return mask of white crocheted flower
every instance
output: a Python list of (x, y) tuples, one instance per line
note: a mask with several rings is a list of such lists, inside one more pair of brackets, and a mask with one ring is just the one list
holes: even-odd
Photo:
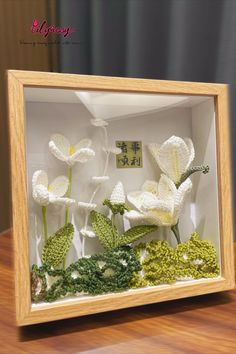
[(182, 139), (181, 137), (172, 136), (161, 145), (154, 143), (148, 144), (149, 150), (162, 171), (173, 181), (177, 184), (180, 180), (182, 174), (189, 168), (191, 164), (194, 159), (195, 155), (194, 147), (191, 139), (187, 138)]
[[(130, 220), (138, 220), (136, 221), (151, 223), (160, 226), (169, 226), (176, 225), (179, 219), (180, 213), (185, 201), (187, 193), (192, 189), (192, 183), (189, 178), (184, 181), (178, 189), (176, 187), (174, 183), (170, 178), (163, 174), (162, 174), (158, 185), (151, 181), (145, 182), (141, 191), (132, 192), (127, 195), (128, 201), (138, 210), (132, 210), (126, 213), (125, 217)], [(150, 191), (150, 186), (152, 186), (152, 191)]]
[(74, 204), (75, 200), (68, 198), (63, 197), (67, 191), (68, 187), (68, 178), (64, 176), (60, 176), (53, 180), (53, 181), (49, 186), (48, 181), (48, 177), (46, 172), (42, 170), (38, 170), (33, 174), (32, 181), (32, 185), (33, 197), (36, 202), (42, 206), (46, 206), (51, 203), (56, 204), (63, 205), (67, 205), (69, 206)]
[(95, 209), (95, 208), (98, 206), (94, 203), (78, 202), (78, 208), (84, 210), (90, 211)]
[(60, 134), (54, 134), (51, 138), (50, 142), (49, 143), (49, 148), (51, 152), (54, 156), (60, 160), (65, 162), (70, 166), (72, 166), (77, 162), (85, 163), (95, 156), (95, 152), (90, 148), (91, 144), (91, 140), (89, 139), (83, 139), (76, 144), (74, 145), (70, 145), (70, 143), (66, 137)]
[(115, 186), (113, 190), (110, 198), (110, 202), (113, 204), (124, 204), (125, 202), (126, 196), (125, 198), (124, 188), (122, 182), (119, 181)]

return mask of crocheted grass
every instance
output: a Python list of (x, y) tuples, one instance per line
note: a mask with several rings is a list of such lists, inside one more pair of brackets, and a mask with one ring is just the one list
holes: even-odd
[(198, 233), (193, 233), (189, 241), (179, 244), (175, 249), (170, 247), (166, 241), (152, 241), (149, 243), (142, 243), (135, 247), (134, 250), (140, 261), (142, 266), (142, 272), (136, 273), (131, 281), (131, 287), (136, 288), (148, 286), (152, 286), (162, 284), (171, 284), (179, 280), (191, 279), (210, 278), (217, 277), (219, 274), (219, 266), (217, 260), (216, 252), (211, 242), (204, 240), (200, 240)]
[[(133, 249), (128, 246), (123, 246), (103, 253), (94, 255), (89, 258), (82, 258), (72, 264), (66, 269), (54, 269), (50, 266), (45, 264), (40, 267), (33, 264), (31, 276), (32, 283), (31, 290), (32, 288), (31, 296), (33, 302), (51, 302), (69, 295), (77, 294), (78, 295), (96, 295), (124, 291), (130, 288), (130, 282), (133, 277), (134, 272), (141, 271), (141, 266)], [(47, 286), (47, 278), (50, 277), (52, 284), (48, 290)]]
[(90, 214), (93, 229), (96, 235), (105, 249), (108, 250), (114, 249), (114, 248), (130, 244), (144, 236), (156, 230), (158, 226), (154, 225), (141, 225), (133, 227), (128, 230), (121, 235), (119, 235), (116, 225), (114, 223), (114, 219), (111, 220), (104, 215), (93, 210)]
[(71, 245), (74, 233), (74, 228), (72, 224), (71, 223), (67, 223), (64, 227), (61, 228), (54, 234), (49, 238), (44, 246), (42, 254), (42, 262), (51, 266), (56, 267), (62, 263), (65, 258), (68, 251)]

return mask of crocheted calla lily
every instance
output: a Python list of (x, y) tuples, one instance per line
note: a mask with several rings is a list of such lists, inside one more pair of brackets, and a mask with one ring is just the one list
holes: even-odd
[(177, 224), (179, 219), (180, 213), (185, 201), (187, 193), (192, 189), (192, 183), (189, 178), (184, 181), (178, 189), (176, 187), (173, 181), (165, 175), (162, 175), (158, 184), (153, 181), (149, 181), (144, 184), (141, 191), (132, 192), (127, 195), (128, 201), (138, 210), (132, 210), (126, 213), (124, 216), (130, 220), (136, 220), (142, 222), (146, 222), (160, 226), (172, 226)]
[(68, 198), (63, 198), (63, 196), (67, 192), (68, 186), (68, 178), (64, 176), (60, 176), (53, 180), (51, 184), (48, 183), (48, 177), (46, 172), (42, 170), (38, 170), (33, 174), (32, 181), (33, 198), (38, 204), (42, 206), (46, 206), (50, 204), (50, 203), (62, 205), (72, 205), (76, 202), (72, 199)]
[(125, 211), (129, 210), (129, 209), (125, 203), (126, 198), (123, 185), (122, 182), (119, 181), (115, 186), (111, 194), (110, 199), (105, 199), (103, 203), (103, 205), (105, 205), (111, 210), (113, 215), (119, 214), (123, 215), (125, 212)]
[(95, 156), (95, 155), (94, 151), (90, 148), (91, 144), (91, 140), (89, 139), (83, 139), (76, 144), (75, 145), (71, 145), (67, 138), (64, 136), (60, 134), (54, 134), (51, 138), (50, 142), (49, 143), (49, 148), (51, 152), (54, 156), (60, 160), (65, 162), (70, 166), (72, 166), (77, 162), (85, 163)]
[(182, 138), (176, 136), (172, 136), (161, 145), (154, 143), (148, 144), (149, 150), (162, 171), (177, 185), (180, 181), (182, 174), (186, 172), (189, 168), (191, 164), (194, 159), (195, 155), (194, 147), (191, 138), (186, 138), (182, 139)]
[(126, 199), (124, 191), (124, 188), (122, 182), (119, 181), (115, 186), (111, 194), (110, 201), (111, 203), (116, 204), (121, 204), (125, 203), (125, 199)]

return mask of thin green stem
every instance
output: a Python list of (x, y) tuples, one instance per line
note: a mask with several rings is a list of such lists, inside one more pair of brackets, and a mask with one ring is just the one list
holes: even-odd
[(46, 210), (46, 206), (42, 206), (42, 215), (43, 219), (44, 235), (44, 243), (46, 243), (48, 234), (47, 229), (47, 225)]
[[(68, 187), (67, 196), (69, 199), (71, 195), (72, 183), (72, 167), (69, 167), (68, 176), (69, 183)], [(66, 206), (65, 217), (65, 224), (69, 223), (68, 222), (69, 211), (68, 210), (68, 206)]]
[(113, 233), (113, 242), (115, 248), (117, 244), (116, 236), (115, 221), (115, 214), (112, 214), (111, 221)]
[(194, 173), (198, 172), (202, 172), (203, 174), (207, 174), (209, 171), (209, 166), (207, 165), (202, 165), (200, 166), (195, 166), (190, 168), (185, 172), (181, 175), (180, 181), (176, 184), (176, 187), (179, 188), (179, 187), (188, 177)]
[(172, 226), (171, 229), (174, 234), (178, 244), (182, 243), (181, 242), (180, 236), (179, 232), (178, 223), (177, 224)]
[[(67, 196), (69, 199), (71, 195), (72, 183), (72, 167), (73, 166), (69, 167), (68, 174), (68, 178), (69, 182), (68, 187)], [(69, 216), (69, 210), (68, 206), (66, 206), (65, 215), (65, 226), (68, 222)], [(66, 255), (64, 259), (62, 265), (63, 267), (64, 270), (66, 266)]]

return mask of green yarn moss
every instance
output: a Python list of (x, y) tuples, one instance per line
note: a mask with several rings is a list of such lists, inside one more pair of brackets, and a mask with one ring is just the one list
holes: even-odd
[[(44, 301), (47, 302), (51, 302), (61, 298), (68, 294), (72, 295), (78, 293), (92, 295), (96, 295), (123, 291), (129, 289), (131, 280), (133, 276), (134, 272), (141, 270), (141, 266), (132, 248), (127, 246), (110, 250), (103, 253), (94, 255), (89, 258), (82, 258), (69, 266), (66, 270), (62, 269), (54, 269), (50, 266), (46, 264), (38, 268), (35, 264), (32, 268), (32, 302), (39, 302)], [(48, 289), (45, 286), (47, 276), (54, 278), (52, 286)]]
[(168, 245), (167, 241), (152, 241), (149, 243), (144, 244), (144, 243), (138, 245), (134, 249), (142, 265), (142, 271), (135, 274), (131, 281), (131, 287), (135, 288), (162, 284), (171, 284), (179, 280), (193, 278), (195, 279), (217, 277), (219, 274), (219, 266), (217, 260), (216, 252), (210, 241), (200, 240), (198, 233), (193, 233), (189, 241), (180, 244), (174, 249)]
[(177, 246), (175, 253), (177, 267), (176, 268), (176, 273), (178, 278), (185, 277), (193, 277), (194, 279), (205, 278), (210, 278), (215, 277), (219, 275), (219, 264), (218, 266), (216, 251), (211, 242), (206, 240), (200, 240), (199, 236), (196, 232), (191, 235), (190, 240)]
[(50, 237), (48, 239), (45, 245), (44, 246), (42, 254), (42, 262), (51, 266), (56, 267), (62, 263), (71, 245), (74, 233), (74, 229), (73, 224), (69, 223), (64, 226), (65, 227), (60, 228), (57, 232)]

